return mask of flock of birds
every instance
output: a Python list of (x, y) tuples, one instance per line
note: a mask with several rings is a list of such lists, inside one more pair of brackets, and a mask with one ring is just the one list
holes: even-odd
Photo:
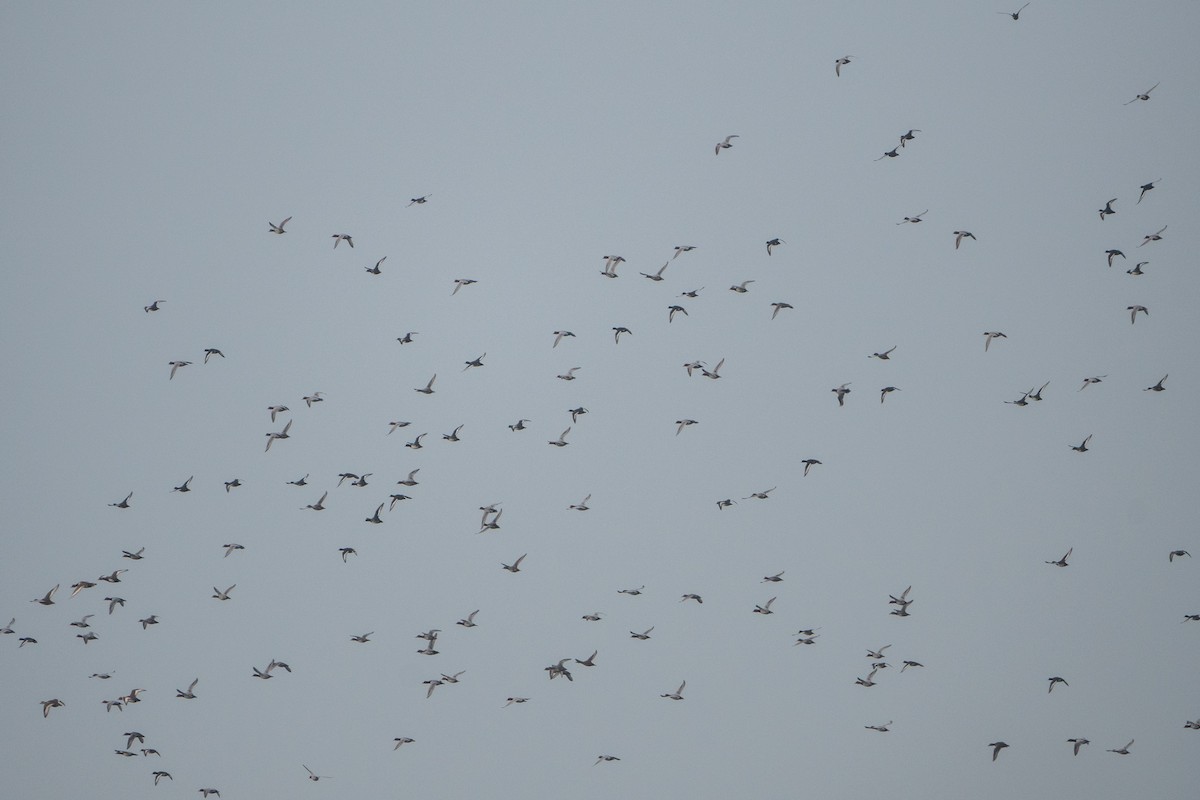
[[(314, 490), (311, 502), (298, 506), (302, 511), (325, 512), (331, 491), (360, 489), (381, 484), (389, 486), (363, 507), (371, 513), (362, 518), (367, 525), (380, 525), (400, 504), (414, 499), (404, 491), (418, 491), (420, 466), (377, 481), (373, 472), (330, 472), (319, 480), (337, 484), (331, 489)], [(123, 551), (119, 557), (131, 563), (129, 568), (115, 568), (93, 579), (80, 579), (70, 583), (69, 602), (92, 602), (94, 607), (107, 609), (106, 617), (115, 617), (127, 602), (117, 587), (129, 571), (142, 568), (140, 562), (153, 563), (153, 553), (142, 547)], [(262, 406), (275, 430), (264, 431), (264, 452), (282, 458), (292, 436), (294, 417), (279, 425), (280, 419), (292, 412), (287, 401), (311, 410), (335, 398), (319, 390), (295, 400), (275, 401)], [(879, 685), (882, 676), (926, 668), (922, 662), (906, 657), (893, 664), (884, 653), (893, 646), (889, 644), (866, 650), (865, 677), (856, 677), (852, 683), (867, 689)], [(588, 656), (555, 658), (544, 668), (549, 680), (575, 681), (574, 671), (602, 668), (596, 648)], [(30, 631), (38, 631), (40, 636), (61, 634), (45, 630), (48, 624), (42, 619), (28, 621), (14, 617), (0, 631), (0, 636), (13, 635), (19, 648), (39, 644)], [(143, 702), (144, 687), (132, 687), (125, 693), (101, 697), (76, 691), (82, 701), (104, 706), (105, 712), (121, 712)], [(124, 733), (124, 744), (113, 749), (120, 758), (167, 758), (156, 749), (145, 745), (147, 736), (135, 729)], [(436, 675), (420, 682), (425, 699), (432, 701), (437, 689), (443, 693), (466, 679), (467, 669), (452, 671), (433, 670)], [(697, 300), (705, 289), (685, 287), (663, 310), (666, 324), (672, 325), (689, 315), (687, 301)], [(661, 266), (638, 274), (655, 285), (671, 279), (666, 272), (678, 259), (698, 249), (699, 245), (677, 245)], [(725, 361), (723, 357), (714, 361), (691, 360), (681, 365), (688, 376), (720, 381)], [(292, 673), (291, 665), (271, 657), (264, 665), (247, 665), (246, 677), (264, 681)], [(481, 504), (477, 534), (486, 535), (501, 531), (502, 502)], [(590, 411), (582, 405), (568, 410), (570, 421), (555, 437), (546, 439), (548, 447), (563, 448), (573, 445), (570, 433)], [(912, 585), (888, 598), (888, 614), (901, 618), (910, 617), (915, 602)], [(714, 500), (717, 511), (725, 511), (746, 501), (768, 501), (777, 486)], [(443, 630), (435, 626), (415, 634), (424, 644), (416, 653), (430, 657), (438, 656)], [(92, 624), (93, 612), (69, 623), (85, 647), (101, 639)], [(1022, 391), (1017, 399), (1002, 401), (1023, 408), (1042, 401), (1051, 380)], [(628, 262), (619, 254), (601, 255), (600, 275), (608, 281), (624, 276), (618, 271)], [(59, 696), (37, 700), (43, 717), (70, 712), (70, 706)], [(683, 702), (688, 680), (680, 676), (664, 687), (658, 698)], [(895, 159), (912, 143), (920, 129), (911, 129), (899, 136), (898, 144), (875, 160)], [(562, 328), (547, 332), (547, 347), (570, 349), (568, 340), (577, 338), (575, 332)], [(794, 632), (794, 646), (818, 646), (820, 627), (804, 627)], [(523, 572), (526, 559), (538, 560), (536, 555), (526, 551), (497, 567), (513, 575)], [(853, 402), (851, 380), (830, 388), (839, 409)], [(176, 689), (175, 700), (203, 701), (196, 691), (203, 678), (195, 677), (183, 688)], [(480, 607), (461, 617), (452, 627), (467, 631), (485, 622), (476, 619), (487, 611)], [(60, 582), (30, 602), (43, 607), (57, 606), (64, 601), (55, 597), (64, 583)], [(408, 419), (380, 420), (380, 434), (387, 437), (413, 425)], [(120, 511), (136, 513), (135, 491), (129, 490), (108, 505)], [(955, 251), (979, 240), (971, 231), (959, 229), (949, 233)], [(173, 381), (196, 362), (179, 357), (168, 362), (167, 379)], [(211, 601), (237, 603), (235, 582), (224, 588), (212, 587)], [(772, 321), (795, 306), (782, 299), (773, 299), (763, 311)], [(452, 367), (460, 372), (487, 368), (487, 351)], [(1001, 348), (1008, 337), (1000, 330), (982, 331), (984, 354), (995, 344)], [(764, 617), (777, 613), (773, 606), (780, 596), (776, 594), (745, 610)], [(436, 372), (427, 381), (412, 387), (413, 393), (428, 397), (440, 391)], [(216, 359), (227, 359), (221, 349), (206, 346), (194, 359), (204, 366)], [(569, 383), (586, 375), (586, 363), (567, 368), (555, 378)], [(904, 355), (894, 345), (866, 355), (882, 363)], [(268, 233), (278, 236), (293, 233), (291, 215), (277, 223), (269, 222)], [(440, 434), (440, 442), (451, 444), (462, 441), (466, 422)], [(448, 287), (451, 297), (471, 288), (478, 280), (456, 277)], [(421, 431), (405, 443), (405, 447), (416, 452), (426, 447), (430, 431)], [(1100, 222), (1118, 213), (1119, 197), (1107, 199), (1099, 210)], [(170, 313), (168, 300), (156, 299), (143, 307), (144, 314)], [(356, 248), (352, 234), (334, 232), (332, 248)], [(750, 293), (755, 279), (733, 281), (727, 290), (738, 296)], [(740, 135), (730, 134), (715, 142), (715, 156), (732, 149)], [(360, 555), (356, 546), (335, 547), (336, 557), (346, 564)], [(513, 694), (496, 703), (500, 707), (520, 706), (532, 701), (533, 697)], [(802, 466), (801, 478), (808, 477), (814, 468), (825, 466), (818, 458), (807, 457), (796, 462)], [(352, 645), (366, 645), (374, 642), (375, 630), (346, 636)], [(620, 324), (611, 328), (614, 345), (621, 345), (623, 338), (636, 335), (630, 328)], [(1146, 306), (1134, 303), (1127, 307), (1132, 325), (1150, 313)], [(532, 419), (520, 418), (507, 426), (514, 436), (534, 427)], [(1164, 224), (1153, 233), (1147, 233), (1137, 248), (1160, 242), (1168, 227)], [(629, 638), (642, 643), (653, 638), (654, 626), (629, 631)], [(700, 423), (696, 419), (682, 417), (674, 421), (676, 437)], [(1072, 451), (1082, 454), (1089, 452), (1093, 436), (1089, 431), (1078, 444), (1067, 442)], [(391, 740), (394, 751), (416, 743), (417, 739), (404, 732)], [(170, 771), (155, 769), (148, 774), (154, 785), (175, 780)], [(770, 257), (787, 244), (781, 237), (765, 239), (766, 256)], [(220, 544), (225, 559), (236, 555), (247, 547), (235, 541)], [(847, 55), (834, 60), (835, 77), (840, 78), (855, 57)], [(902, 387), (885, 384), (870, 391), (878, 391), (880, 405)], [(193, 493), (194, 474), (170, 489), (170, 493)], [(1076, 757), (1090, 741), (1080, 735), (1066, 740)], [(420, 333), (412, 330), (395, 339), (402, 348), (416, 344)], [(1067, 569), (1074, 548), (1068, 548), (1061, 558), (1044, 561), (1048, 565)], [(1048, 676), (1048, 693), (1071, 686), (1064, 677)], [(1135, 205), (1140, 205), (1160, 181), (1154, 180), (1140, 186)], [(703, 596), (695, 591), (682, 594), (678, 603), (704, 605)], [(1108, 375), (1084, 376), (1077, 393), (1102, 382)], [(896, 225), (918, 225), (929, 212), (928, 208), (918, 214), (903, 217)], [(762, 583), (777, 586), (785, 580), (786, 569), (762, 577)], [(574, 512), (590, 511), (591, 493), (566, 508)], [(363, 269), (372, 276), (382, 276), (386, 255)], [(242, 489), (244, 483), (236, 476), (222, 482), (226, 494)], [(1009, 744), (1000, 740), (987, 743), (993, 762)], [(877, 733), (890, 733), (894, 720), (862, 726)], [(162, 622), (155, 613), (136, 620), (144, 630)], [(610, 764), (623, 760), (619, 756), (601, 752), (593, 765)], [(644, 592), (645, 586), (616, 589), (617, 594), (636, 598)], [(1166, 390), (1167, 374), (1144, 389), (1155, 394)], [(310, 781), (330, 779), (297, 760)], [(1186, 549), (1173, 549), (1168, 555), (1169, 564), (1191, 556)], [(596, 611), (582, 615), (582, 621), (591, 624), (601, 623), (605, 614)], [(1107, 752), (1124, 756), (1132, 754), (1133, 738), (1125, 746), (1109, 748)], [(196, 790), (203, 798), (222, 796), (217, 788), (208, 785)], [(1125, 253), (1116, 248), (1105, 251), (1109, 268), (1116, 258), (1126, 259)], [(1125, 104), (1149, 101), (1157, 83)], [(309, 485), (309, 473), (286, 483), (302, 490)], [(1133, 277), (1145, 275), (1146, 260), (1126, 271)], [(115, 677), (111, 672), (95, 672), (89, 677), (104, 683)], [(424, 206), (433, 195), (413, 197), (407, 206)], [(1029, 3), (1014, 12), (999, 12), (1017, 21)], [(1185, 729), (1200, 730), (1200, 719), (1185, 721)], [(1186, 614), (1182, 622), (1200, 622), (1200, 614)], [(94, 593), (102, 583), (111, 588)], [(230, 349), (232, 359), (238, 357), (235, 350)], [(546, 435), (553, 435), (555, 424)]]

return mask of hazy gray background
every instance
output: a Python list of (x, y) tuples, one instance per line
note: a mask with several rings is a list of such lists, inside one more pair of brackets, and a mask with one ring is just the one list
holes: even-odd
[[(1196, 550), (1196, 258), (1199, 5), (1188, 2), (1033, 3), (1016, 22), (997, 14), (1010, 3), (913, 3), (353, 4), (8, 4), (0, 13), (3, 121), (3, 454), (0, 614), (17, 632), (0, 640), (6, 791), (14, 797), (190, 797), (211, 786), (229, 800), (310, 791), (344, 797), (574, 796), (955, 797), (1185, 796), (1195, 789), (1200, 645), (1198, 563), (1166, 560), (1171, 548)], [(549, 683), (542, 667), (599, 649), (597, 666)], [(501, 531), (477, 536), (480, 505), (503, 500)], [(890, 664), (865, 690), (866, 650), (888, 644)], [(686, 377), (684, 361), (724, 359), (720, 381)], [(115, 757), (134, 729), (163, 757)], [(377, 527), (362, 522), (394, 491), (412, 495)], [(125, 580), (69, 596), (71, 583), (119, 569)], [(912, 584), (911, 617), (891, 618), (887, 598)], [(106, 714), (100, 702), (145, 687), (142, 704)], [(425, 698), (423, 680), (462, 670), (462, 681)], [(922, 130), (898, 158), (873, 161), (911, 127)], [(68, 623), (88, 613), (99, 640), (83, 646)], [(295, 669), (264, 682), (250, 676), (274, 657)], [(428, 627), (443, 628), (436, 657), (415, 654)], [(683, 243), (699, 248), (672, 261), (661, 284), (645, 280)], [(335, 487), (341, 471), (374, 473), (367, 488)], [(625, 256), (617, 281), (599, 277), (606, 253)], [(1049, 380), (1041, 404), (1004, 405)], [(794, 647), (792, 632), (820, 625), (815, 646)], [(547, 447), (585, 405), (564, 449)], [(829, 389), (849, 380), (853, 391), (841, 409)], [(109, 617), (101, 598), (115, 592), (128, 602)], [(269, 235), (266, 223), (290, 216), (286, 236)], [(306, 786), (302, 763), (333, 779)], [(29, 604), (59, 582), (55, 606)], [(1118, 214), (1100, 222), (1096, 210), (1114, 196)], [(667, 306), (678, 301), (690, 312), (667, 325)], [(262, 447), (291, 418), (291, 439)], [(329, 489), (326, 512), (300, 511)], [(687, 679), (684, 703), (660, 699)], [(197, 676), (196, 701), (173, 698)], [(984, 354), (982, 331), (1007, 333)], [(1069, 569), (1045, 566), (1074, 546)], [(1150, 101), (1122, 104), (1161, 80)], [(519, 575), (498, 567), (528, 552)], [(1138, 206), (1138, 185), (1164, 179)], [(196, 362), (167, 380), (171, 359)], [(43, 720), (39, 700), (66, 701)], [(776, 594), (772, 617), (750, 611)], [(1094, 742), (1072, 758), (1068, 737)], [(988, 742), (1011, 744), (993, 765)], [(453, 624), (478, 607), (476, 629)], [(418, 466), (418, 487), (394, 485)], [(1143, 392), (1166, 372), (1168, 392)], [(1126, 306), (1150, 307), (1131, 327)], [(1106, 754), (1136, 737), (1130, 757)], [(479, 280), (451, 297), (455, 277)], [(958, 228), (979, 238), (953, 249)], [(107, 508), (134, 490), (131, 510)], [(435, 395), (414, 394), (436, 372)], [(922, 225), (894, 224), (927, 208)], [(801, 458), (824, 461), (803, 479)], [(896, 344), (889, 363), (866, 358)], [(770, 320), (772, 301), (796, 306)], [(271, 424), (268, 404), (292, 409)], [(209, 595), (237, 583), (229, 603)], [(1046, 695), (1049, 675), (1071, 682)], [(567, 511), (590, 492), (590, 512)], [(1106, 248), (1129, 254), (1107, 268)], [(1136, 247), (1165, 224), (1163, 241)], [(461, 443), (440, 439), (462, 422)]]

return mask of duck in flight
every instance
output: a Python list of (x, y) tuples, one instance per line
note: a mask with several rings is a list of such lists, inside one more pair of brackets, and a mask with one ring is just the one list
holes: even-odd
[(1123, 104), (1128, 105), (1140, 100), (1143, 101), (1149, 101), (1151, 92), (1160, 84), (1157, 83), (1145, 92), (1137, 95), (1132, 99)]

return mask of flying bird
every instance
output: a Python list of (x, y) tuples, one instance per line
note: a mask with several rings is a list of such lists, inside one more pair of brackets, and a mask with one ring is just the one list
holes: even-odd
[(774, 247), (777, 247), (787, 242), (779, 238), (774, 238), (766, 242), (767, 250), (769, 257), (772, 253)]
[(436, 380), (437, 374), (435, 373), (428, 382), (424, 388), (415, 388), (414, 391), (427, 395), (434, 393), (433, 385), (435, 380)]
[(852, 392), (847, 387), (851, 384), (847, 382), (834, 389), (830, 390), (837, 395), (838, 406), (844, 406), (844, 396)]
[(1137, 202), (1139, 205), (1147, 191), (1154, 190), (1156, 183), (1161, 182), (1162, 179), (1157, 179), (1139, 187), (1141, 191)]
[(653, 281), (658, 282), (664, 280), (663, 273), (669, 264), (671, 262), (667, 261), (656, 273), (650, 274), (642, 272), (641, 275)]
[(960, 244), (964, 238), (970, 238), (976, 241), (976, 237), (971, 232), (963, 230), (962, 230), (952, 232), (955, 237), (955, 250), (959, 249)]
[(1053, 689), (1056, 684), (1060, 683), (1065, 686), (1069, 686), (1069, 684), (1063, 677), (1055, 676), (1048, 678), (1049, 684), (1048, 693), (1052, 692)]
[(351, 235), (343, 234), (333, 234), (331, 237), (335, 239), (334, 246), (334, 250), (344, 240), (352, 249), (354, 246)]
[(419, 197), (415, 198), (411, 198), (410, 203), (405, 207), (408, 207), (415, 204), (420, 205), (425, 204), (432, 195), (432, 193)]
[[(293, 420), (289, 420), (284, 427), (282, 431), (276, 432), (270, 432), (266, 434), (267, 442), (264, 452), (268, 451), (275, 440), (290, 438), (289, 431)], [(294, 484), (297, 485), (304, 485), (302, 484)]]
[(557, 440), (552, 440), (548, 441), (548, 444), (560, 447), (565, 447), (570, 443), (566, 441), (566, 437), (572, 428), (570, 426), (562, 432)]
[(1117, 754), (1126, 755), (1130, 754), (1129, 748), (1131, 747), (1135, 740), (1131, 739), (1129, 743), (1123, 747), (1118, 749), (1110, 749), (1106, 752), (1112, 752)]
[(381, 264), (388, 258), (384, 256), (376, 262), (373, 267), (364, 267), (365, 271), (371, 274), (376, 275), (381, 275)]
[(1169, 562), (1173, 562), (1176, 557), (1191, 557), (1191, 555), (1188, 551), (1184, 550), (1174, 550), (1169, 553)]
[(155, 300), (149, 306), (144, 306), (144, 310), (146, 313), (155, 312), (160, 310), (159, 304), (167, 301), (163, 300)]
[(773, 309), (771, 320), (775, 319), (779, 312), (784, 309), (791, 309), (795, 308), (791, 304), (784, 302), (774, 302), (770, 304)]
[(880, 668), (876, 667), (868, 674), (867, 678), (857, 678), (855, 682), (856, 684), (869, 688), (877, 684), (872, 680)]
[(1116, 202), (1117, 198), (1111, 198), (1103, 208), (1099, 209), (1099, 214), (1102, 222), (1107, 215), (1109, 215), (1117, 213), (1112, 207), (1112, 203)]
[(526, 556), (528, 554), (524, 554), (514, 561), (512, 565), (506, 564), (502, 564), (502, 568), (510, 572), (515, 573), (520, 571), (520, 565)]
[(285, 234), (284, 226), (293, 218), (290, 216), (282, 220), (277, 226), (275, 223), (269, 222), (270, 227), (269, 232), (277, 234)]
[(673, 693), (668, 693), (660, 695), (660, 697), (675, 700), (682, 700), (684, 688), (686, 687), (686, 681), (685, 679)]
[(231, 590), (237, 586), (234, 584), (229, 586), (226, 590), (222, 591), (213, 586), (213, 593), (212, 598), (214, 598), (223, 601), (229, 600)]
[(732, 147), (731, 138), (740, 138), (739, 135), (734, 134), (725, 137), (723, 141), (717, 143), (715, 147), (715, 154), (719, 156), (720, 151), (723, 149), (728, 149)]
[(576, 337), (573, 332), (565, 330), (559, 330), (554, 332), (555, 339), (552, 347), (557, 347), (563, 338), (568, 337)]
[(883, 404), (886, 397), (889, 393), (900, 390), (899, 387), (892, 386), (888, 386), (881, 389), (881, 404)]
[(307, 407), (311, 408), (314, 403), (324, 402), (323, 392), (314, 392), (310, 395), (302, 398), (305, 402)]
[(1014, 21), (1019, 19), (1020, 13), (1031, 3), (1027, 2), (1019, 9), (1015, 12), (996, 12), (1003, 15), (1010, 16)]
[(677, 428), (677, 436), (687, 427), (698, 423), (698, 421), (691, 419), (686, 419), (676, 420)]
[(1072, 450), (1080, 453), (1087, 452), (1089, 448), (1087, 446), (1092, 437), (1092, 434), (1089, 434), (1082, 442), (1080, 445), (1071, 445)]
[(1144, 101), (1149, 101), (1151, 92), (1160, 84), (1157, 83), (1145, 92), (1137, 95), (1132, 99), (1123, 104), (1127, 105), (1131, 104), (1139, 100)]
[(1169, 375), (1165, 375), (1154, 385), (1146, 388), (1144, 391), (1153, 391), (1158, 392), (1165, 391), (1165, 386), (1163, 385), (1168, 376)]
[(616, 271), (619, 264), (626, 260), (618, 255), (604, 255), (605, 263), (604, 268), (601, 272), (602, 275), (609, 278), (617, 278), (618, 275)]
[(306, 766), (302, 765), (307, 772), (309, 773), (308, 778), (313, 781), (318, 781), (322, 778), (328, 778), (331, 776), (322, 776), (318, 775)]
[(999, 752), (1003, 749), (1009, 747), (1009, 745), (1001, 740), (997, 742), (989, 743), (988, 746), (993, 748), (993, 753), (992, 757), (993, 763), (997, 759)]
[(190, 699), (196, 699), (196, 695), (194, 694), (194, 690), (200, 678), (196, 678), (191, 682), (186, 691), (177, 689), (177, 698)]
[(873, 353), (869, 358), (876, 358), (882, 360), (890, 360), (890, 354), (897, 348), (894, 346), (886, 351)]
[(901, 222), (895, 223), (898, 225), (902, 225), (906, 223), (919, 223), (923, 221), (921, 217), (928, 213), (928, 209), (919, 214), (909, 217), (905, 217)]
[(1089, 385), (1100, 383), (1108, 375), (1102, 375), (1098, 376), (1088, 377), (1084, 379), (1079, 391), (1081, 391)]
[(1065, 567), (1069, 566), (1068, 559), (1071, 555), (1073, 551), (1073, 546), (1057, 561), (1046, 561), (1043, 563), (1060, 567)]
[[(717, 364), (712, 371), (710, 371), (701, 367), (701, 371), (704, 377), (712, 379), (718, 379), (722, 376), (719, 375), (719, 370), (723, 365), (725, 360), (723, 357)], [(690, 368), (689, 373), (690, 375)]]
[(180, 361), (178, 360), (169, 362), (169, 366), (171, 366), (171, 371), (169, 376), (169, 380), (173, 378), (178, 369), (192, 364), (192, 362), (186, 361)]
[(216, 348), (206, 348), (204, 351), (205, 354), (203, 363), (207, 364), (211, 356), (218, 356), (225, 359), (225, 357), (222, 351)]
[(850, 64), (853, 57), (848, 55), (835, 60), (835, 76), (840, 78), (840, 71), (841, 67)]
[(670, 324), (677, 313), (683, 313), (686, 317), (688, 313), (684, 307), (679, 305), (671, 305), (669, 308), (669, 316), (668, 320)]
[(59, 588), (60, 584), (56, 584), (53, 588), (48, 591), (43, 597), (34, 599), (31, 602), (37, 603), (43, 605), (49, 605), (54, 604), (52, 597)]
[(1119, 256), (1126, 260), (1125, 254), (1121, 251), (1117, 249), (1110, 249), (1105, 251), (1108, 265), (1111, 269), (1114, 257)]
[(455, 285), (452, 291), (452, 296), (458, 293), (461, 288), (477, 283), (477, 280), (471, 279), (460, 279), (462, 278), (453, 280)]
[(1087, 738), (1073, 738), (1066, 741), (1073, 744), (1073, 755), (1077, 756), (1082, 746), (1091, 743)]
[(118, 503), (110, 503), (109, 506), (121, 508), (126, 509), (131, 507), (129, 502), (132, 497), (133, 492), (130, 492), (123, 500)]
[(1136, 315), (1139, 311), (1148, 316), (1148, 309), (1143, 305), (1133, 305), (1126, 308), (1131, 312), (1131, 324), (1136, 324)]
[(1152, 242), (1160, 241), (1162, 238), (1161, 234), (1166, 230), (1168, 226), (1164, 226), (1155, 233), (1146, 235), (1143, 240), (1138, 246), (1139, 247)]

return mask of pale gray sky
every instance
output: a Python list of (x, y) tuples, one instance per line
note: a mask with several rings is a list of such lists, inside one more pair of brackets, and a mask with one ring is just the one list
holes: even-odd
[[(331, 796), (791, 797), (799, 790), (830, 797), (1184, 796), (1196, 784), (1195, 661), (1200, 656), (1198, 564), (1168, 552), (1195, 549), (1197, 296), (1194, 238), (1200, 6), (1188, 2), (1063, 4), (1034, 0), (1014, 23), (1001, 3), (760, 3), (452, 4), (10, 4), (0, 11), (4, 107), (0, 228), (8, 255), (0, 289), (4, 397), (0, 613), (16, 633), (0, 638), (6, 786), (14, 797), (190, 797), (210, 786), (228, 800), (309, 790)], [(549, 682), (542, 667), (599, 650), (595, 666)], [(684, 362), (723, 360), (719, 381), (687, 376)], [(477, 535), (482, 504), (503, 505), (500, 530)], [(131, 730), (163, 755), (120, 758)], [(870, 689), (856, 685), (883, 644), (888, 663)], [(411, 495), (375, 526), (363, 521), (395, 492)], [(910, 617), (894, 618), (887, 598), (912, 585)], [(71, 593), (71, 585), (121, 568), (123, 581)], [(138, 687), (143, 702), (107, 714), (102, 703)], [(98, 640), (84, 646), (69, 623), (87, 614)], [(416, 654), (426, 629), (442, 628), (435, 657)], [(275, 658), (293, 667), (264, 682), (250, 676)], [(364, 489), (336, 483), (344, 471), (373, 473)], [(797, 629), (820, 627), (814, 646), (793, 646)], [(601, 278), (605, 255), (620, 255), (619, 279)], [(1049, 381), (1040, 404), (1006, 405)], [(426, 699), (423, 681), (463, 670)], [(897, 158), (875, 159), (919, 128)], [(331, 779), (306, 786), (303, 763)], [(173, 697), (199, 676), (195, 701)], [(57, 583), (53, 606), (30, 604)], [(984, 353), (984, 330), (1007, 333)], [(661, 698), (687, 680), (683, 703)], [(301, 510), (329, 490), (323, 513)], [(569, 447), (547, 446), (570, 424)], [(263, 446), (291, 419), (290, 438)], [(829, 390), (850, 382), (844, 408)], [(64, 700), (43, 720), (40, 700)], [(1068, 569), (1047, 566), (1073, 547)], [(517, 575), (499, 569), (527, 552)], [(1093, 742), (1072, 757), (1069, 737)], [(476, 628), (454, 625), (477, 608)]]

